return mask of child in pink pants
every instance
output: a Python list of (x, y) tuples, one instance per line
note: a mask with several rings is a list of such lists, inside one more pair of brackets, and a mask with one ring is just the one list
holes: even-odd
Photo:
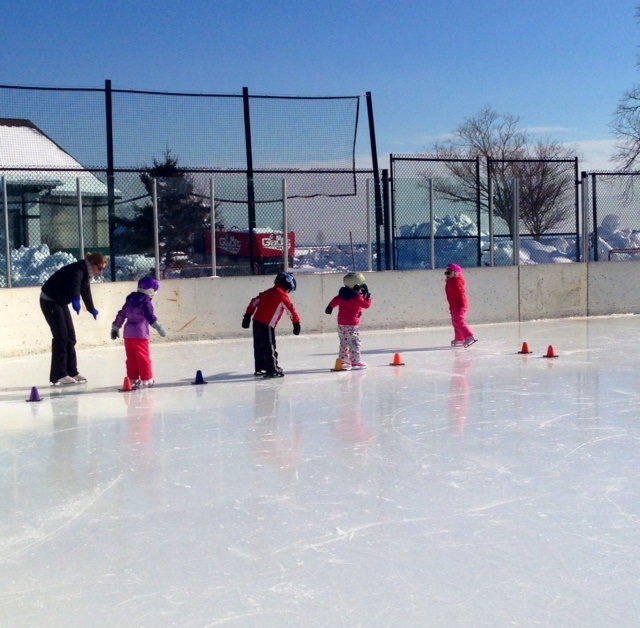
[(159, 284), (157, 280), (151, 277), (143, 277), (138, 281), (137, 291), (129, 294), (123, 306), (112, 323), (111, 336), (113, 340), (119, 337), (120, 328), (124, 325), (124, 340), (126, 356), (126, 367), (127, 375), (135, 387), (151, 387), (154, 383), (151, 360), (149, 350), (149, 326), (153, 327), (162, 337), (166, 336), (166, 332), (158, 321), (151, 301), (159, 289)]
[(445, 291), (450, 310), (452, 324), (454, 331), (454, 339), (451, 343), (451, 346), (462, 346), (467, 347), (476, 342), (473, 333), (466, 323), (465, 317), (468, 307), (468, 303), (465, 288), (465, 281), (462, 274), (462, 269), (458, 264), (451, 263), (446, 267), (445, 274), (446, 280), (445, 287)]

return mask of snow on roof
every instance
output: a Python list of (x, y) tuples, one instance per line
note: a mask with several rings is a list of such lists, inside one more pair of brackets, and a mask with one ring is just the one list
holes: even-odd
[[(8, 182), (14, 181), (18, 185), (41, 185), (49, 188), (55, 183), (53, 193), (63, 195), (76, 195), (76, 176), (80, 179), (82, 193), (93, 196), (106, 196), (108, 187), (104, 184), (29, 120), (19, 119), (0, 118), (0, 173), (3, 169)], [(44, 170), (36, 170), (9, 172), (5, 171), (13, 168), (40, 168)], [(79, 171), (70, 173), (52, 172), (57, 169), (74, 169)]]

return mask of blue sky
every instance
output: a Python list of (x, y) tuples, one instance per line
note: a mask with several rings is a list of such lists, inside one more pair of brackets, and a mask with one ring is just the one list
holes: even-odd
[[(458, 0), (396, 1), (376, 0), (324, 1), (188, 0), (179, 3), (160, 0), (58, 1), (23, 0), (4, 4), (0, 26), (0, 84), (61, 87), (102, 87), (109, 78), (114, 88), (204, 93), (237, 94), (246, 85), (252, 94), (308, 96), (372, 95), (381, 168), (388, 166), (388, 153), (424, 152), (484, 106), (522, 117), (521, 125), (563, 142), (579, 144), (585, 159), (580, 162), (581, 169), (607, 169), (613, 139), (609, 125), (622, 92), (640, 80), (637, 63), (640, 26), (635, 17), (636, 0)], [(358, 153), (368, 153), (368, 136), (364, 116), (359, 131)]]

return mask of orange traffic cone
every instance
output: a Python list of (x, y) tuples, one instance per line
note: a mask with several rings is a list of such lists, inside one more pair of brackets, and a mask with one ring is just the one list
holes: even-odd
[(552, 345), (549, 345), (548, 348), (546, 355), (542, 356), (544, 357), (547, 358), (555, 358), (559, 356), (556, 354)]
[(523, 342), (521, 350), (517, 353), (522, 354), (529, 354), (533, 352), (530, 350), (527, 342)]
[(36, 388), (35, 386), (31, 388), (30, 397), (25, 401), (30, 402), (39, 402), (42, 400), (39, 394), (37, 387)]
[(121, 389), (119, 389), (119, 392), (129, 392), (133, 390), (133, 388), (129, 377), (125, 377), (123, 381), (123, 384)]
[(335, 362), (335, 366), (330, 370), (334, 372), (340, 371), (344, 371), (348, 370), (344, 368), (341, 358), (337, 358)]
[(390, 365), (395, 366), (399, 366), (404, 365), (404, 364), (401, 360), (400, 354), (395, 352), (393, 360), (390, 364)]

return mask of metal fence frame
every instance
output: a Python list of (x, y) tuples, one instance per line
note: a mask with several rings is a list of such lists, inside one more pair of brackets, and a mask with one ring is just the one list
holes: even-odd
[[(297, 178), (298, 182), (306, 176), (314, 178), (335, 176), (336, 172), (315, 170), (303, 171), (262, 170), (254, 174), (254, 193), (257, 185), (267, 177), (272, 181), (278, 180), (277, 197), (265, 202), (254, 195), (254, 203), (258, 206), (261, 202), (276, 203), (281, 209), (275, 230), (284, 229), (283, 233), (288, 233), (290, 208), (293, 202), (297, 222), (307, 219), (323, 227), (330, 218), (329, 212), (324, 216), (316, 211), (305, 212), (304, 206), (322, 204), (346, 205), (353, 210), (347, 212), (352, 222), (340, 224), (340, 228), (345, 232), (343, 248), (349, 258), (349, 266), (355, 265), (354, 244), (350, 231), (359, 232), (357, 245), (360, 249), (358, 266), (360, 270), (371, 270), (373, 266), (374, 250), (382, 245), (375, 240), (372, 218), (375, 196), (373, 192), (375, 184), (374, 172), (370, 169), (357, 169), (354, 174), (358, 182), (356, 194), (348, 198), (338, 194), (336, 198), (312, 199), (291, 194), (287, 178)], [(209, 207), (217, 207), (219, 202), (232, 203), (244, 217), (241, 227), (227, 226), (232, 230), (243, 231), (248, 224), (246, 195), (234, 201), (221, 192), (224, 198), (216, 197), (216, 181), (230, 177), (244, 180), (245, 171), (209, 170), (184, 170), (185, 175), (197, 175), (202, 183), (205, 178), (209, 199)], [(13, 236), (9, 223), (10, 212), (7, 203), (11, 195), (6, 193), (7, 175), (28, 175), (29, 169), (4, 170), (1, 180), (4, 223), (0, 230), (0, 241), (4, 237), (6, 287), (12, 287), (11, 248)], [(83, 226), (83, 196), (76, 176), (76, 198), (66, 198), (64, 211), (72, 218), (71, 212), (74, 206), (77, 220), (73, 222), (75, 233), (69, 233), (69, 240), (75, 244), (67, 246), (67, 250), (79, 258), (84, 257), (85, 241)], [(153, 239), (153, 253), (154, 261), (151, 269), (157, 277), (166, 275), (166, 269), (160, 261), (158, 203), (155, 179), (149, 196), (133, 199), (153, 206), (153, 233), (149, 232), (149, 237)], [(180, 276), (188, 277), (201, 276), (217, 276), (224, 263), (216, 258), (216, 247), (211, 245), (209, 253), (211, 257), (205, 264), (188, 261), (181, 269)], [(114, 246), (114, 223), (108, 220), (108, 241), (103, 241), (102, 245), (89, 244), (89, 251), (100, 247), (110, 259), (111, 276), (106, 278), (116, 282), (116, 259), (124, 254)], [(92, 174), (104, 181), (111, 175), (115, 181), (117, 175), (138, 178), (145, 170), (120, 169), (110, 175), (106, 170), (93, 170)], [(275, 259), (268, 269), (288, 269), (294, 251), (286, 251), (289, 239), (283, 239), (283, 245), (285, 249), (279, 263)], [(246, 261), (246, 272), (241, 270), (243, 262), (234, 267), (242, 274), (259, 274), (265, 271), (256, 259)], [(51, 171), (51, 178), (72, 177), (81, 173), (68, 170)], [(216, 220), (214, 215), (211, 225), (210, 242), (216, 242)], [(118, 194), (114, 184), (113, 193), (115, 207)], [(107, 200), (103, 200), (102, 211), (107, 209)], [(254, 239), (249, 238), (250, 246)]]
[[(355, 150), (361, 96), (296, 97), (256, 95), (249, 94), (248, 88), (244, 87), (241, 94), (196, 94), (114, 89), (110, 80), (106, 80), (103, 88), (55, 88), (0, 85), (0, 93), (15, 90), (22, 94), (45, 92), (72, 93), (85, 94), (91, 99), (91, 111), (94, 118), (98, 110), (100, 94), (104, 96), (104, 136), (98, 131), (96, 137), (104, 138), (104, 167), (92, 167), (87, 170), (105, 172), (106, 176), (109, 234), (113, 234), (116, 220), (116, 174), (133, 170), (117, 163), (114, 153), (114, 96), (127, 95), (157, 97), (184, 97), (191, 103), (205, 98), (232, 99), (241, 101), (244, 124), (244, 146), (234, 145), (238, 154), (244, 151), (245, 164), (241, 169), (227, 168), (219, 170), (194, 169), (194, 172), (222, 172), (243, 174), (246, 178), (246, 201), (249, 233), (252, 237), (256, 227), (255, 179), (262, 174), (271, 174), (287, 179), (288, 169), (270, 167), (261, 169), (256, 167), (252, 137), (252, 104), (270, 101), (353, 101), (355, 109), (355, 120), (347, 123), (346, 128), (354, 137), (346, 136), (347, 144), (351, 141), (348, 169), (320, 168), (315, 171), (320, 175), (331, 173), (351, 178), (353, 191), (347, 194), (343, 192), (334, 196), (357, 195), (357, 174)], [(367, 118), (371, 150), (374, 202), (377, 231), (382, 223), (381, 181), (377, 163), (375, 131), (371, 93), (366, 91)], [(249, 237), (249, 267), (254, 270), (253, 238)], [(3, 168), (3, 173), (29, 170), (29, 168)], [(5, 248), (9, 248), (8, 225), (4, 224), (7, 235)], [(112, 264), (110, 270), (111, 280), (115, 280), (115, 268)], [(111, 258), (115, 257), (112, 238), (110, 238)], [(379, 238), (376, 238), (376, 247), (380, 248)], [(7, 266), (10, 266), (10, 255), (7, 255)], [(37, 171), (47, 171), (42, 167), (38, 167)], [(332, 196), (320, 192), (318, 196)], [(188, 164), (184, 164), (184, 170), (189, 170)], [(8, 214), (5, 209), (5, 223)], [(11, 281), (9, 272), (6, 278)], [(297, 173), (305, 171), (301, 168)], [(6, 202), (6, 192), (3, 196)]]
[[(395, 263), (397, 267), (398, 251), (398, 242), (407, 239), (425, 239), (424, 237), (408, 236), (398, 236), (396, 220), (399, 209), (399, 203), (397, 199), (398, 164), (410, 162), (428, 164), (446, 163), (475, 165), (475, 198), (477, 229), (477, 265), (481, 266), (482, 252), (481, 218), (482, 210), (480, 158), (446, 158), (427, 155), (392, 155), (390, 157), (392, 185), (392, 242)], [(578, 159), (556, 159), (538, 160), (496, 159), (487, 158), (486, 163), (486, 183), (488, 203), (489, 245), (489, 266), (494, 266), (495, 237), (492, 187), (495, 164), (526, 163), (564, 163), (573, 165), (574, 175), (574, 187), (575, 231), (565, 232), (555, 232), (547, 235), (576, 237), (575, 261), (585, 259), (581, 252), (584, 238), (580, 228), (584, 223), (583, 213), (580, 206), (580, 181), (578, 177)], [(518, 182), (514, 179), (513, 186), (514, 212), (513, 265), (519, 265), (520, 230)], [(430, 225), (429, 244), (429, 268), (435, 268), (435, 241), (439, 239), (451, 239), (451, 236), (439, 236), (435, 234), (434, 226), (433, 201), (430, 195), (430, 212), (429, 221)], [(427, 186), (432, 194), (432, 179), (426, 178)]]

